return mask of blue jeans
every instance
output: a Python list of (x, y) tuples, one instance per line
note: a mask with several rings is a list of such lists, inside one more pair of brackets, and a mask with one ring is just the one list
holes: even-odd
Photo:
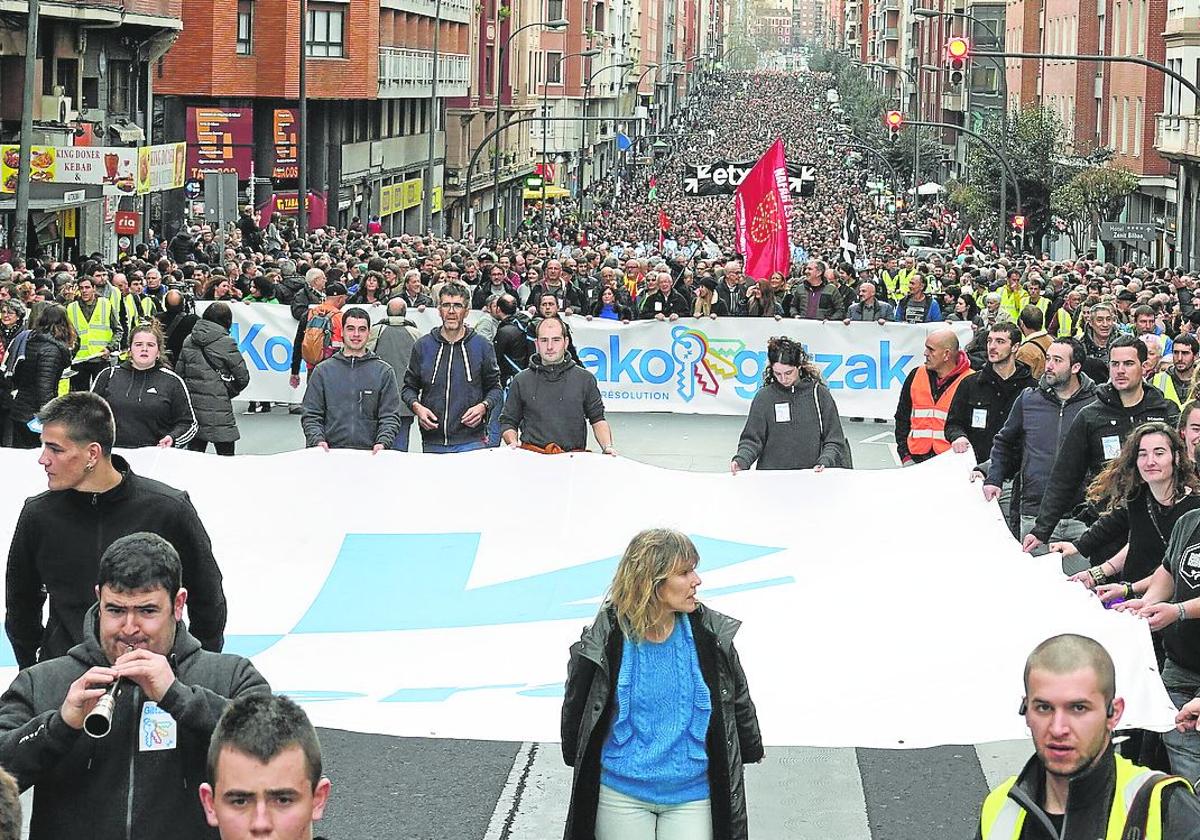
[(402, 417), (400, 418), (400, 429), (393, 443), (392, 447), (392, 451), (408, 452), (412, 425), (415, 418), (412, 416)]
[[(1194, 730), (1181, 733), (1173, 729), (1161, 735), (1167, 751), (1173, 773), (1183, 777), (1194, 785), (1200, 777), (1200, 733)], [(1194, 698), (1200, 690), (1200, 675), (1176, 664), (1168, 659), (1163, 667), (1162, 676), (1163, 682), (1173, 703), (1179, 708)]]
[(426, 454), (449, 454), (467, 452), (479, 450), (485, 448), (485, 444), (481, 440), (458, 444), (454, 444), (448, 445), (423, 442), (422, 447), (422, 452)]
[(489, 415), (487, 429), (487, 446), (490, 448), (498, 448), (501, 444), (500, 418), (503, 407), (506, 401), (509, 389), (506, 387), (502, 389), (500, 399), (498, 403), (492, 410)]

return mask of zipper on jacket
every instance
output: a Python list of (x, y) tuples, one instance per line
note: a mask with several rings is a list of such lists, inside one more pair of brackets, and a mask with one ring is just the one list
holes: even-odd
[[(133, 743), (129, 761), (126, 823), (125, 840), (132, 840), (133, 809), (134, 803), (135, 779), (135, 764), (139, 746), (138, 739), (140, 735), (140, 726), (136, 724), (133, 728)], [(139, 703), (140, 688), (137, 684), (133, 684), (133, 703), (135, 714), (139, 714)]]
[(444, 436), (444, 445), (449, 447), (448, 436), (448, 431), (450, 404), (452, 367), (453, 363), (453, 348), (451, 346), (447, 354), (446, 393), (442, 420)]

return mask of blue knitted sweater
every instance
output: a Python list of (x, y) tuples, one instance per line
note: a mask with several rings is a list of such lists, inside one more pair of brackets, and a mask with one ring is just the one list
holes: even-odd
[(690, 622), (678, 614), (671, 634), (663, 643), (625, 641), (618, 677), (616, 696), (617, 705), (611, 730), (601, 752), (601, 783), (629, 797), (661, 805), (674, 805), (708, 798), (706, 737), (712, 710), (710, 692), (701, 674)]

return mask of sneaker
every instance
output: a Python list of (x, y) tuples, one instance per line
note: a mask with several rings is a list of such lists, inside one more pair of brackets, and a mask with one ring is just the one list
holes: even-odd
[(258, 410), (255, 404), (251, 403), (247, 409), (243, 412), (243, 416), (256, 414)]
[(259, 409), (260, 413), (271, 413), (271, 403), (267, 402), (261, 404)]

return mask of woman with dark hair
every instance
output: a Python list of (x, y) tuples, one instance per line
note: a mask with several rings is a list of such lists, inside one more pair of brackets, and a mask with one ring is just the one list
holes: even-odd
[(649, 529), (636, 535), (625, 550), (598, 616), (570, 652), (561, 726), (564, 762), (575, 769), (564, 840), (648, 840), (671, 837), (693, 840), (744, 840), (749, 836), (743, 765), (760, 762), (764, 755), (756, 712), (733, 641), (740, 623), (699, 603), (695, 594), (701, 582), (696, 570), (700, 559), (691, 538), (669, 529)]
[(364, 277), (356, 293), (348, 299), (347, 304), (366, 305), (380, 305), (386, 302), (387, 295), (384, 288), (382, 275), (374, 271), (368, 271)]
[(982, 327), (982, 322), (977, 320), (979, 312), (978, 304), (972, 294), (965, 292), (960, 292), (953, 301), (953, 308), (951, 313), (944, 319), (948, 322), (964, 322), (971, 323), (977, 328)]
[(58, 396), (63, 373), (70, 366), (77, 342), (77, 337), (63, 307), (52, 304), (42, 310), (37, 322), (29, 332), (23, 348), (18, 347), (18, 341), (13, 342), (13, 357), (6, 361), (7, 379), (4, 387), (15, 389), (10, 415), (13, 448), (33, 449), (41, 446), (40, 435), (29, 428), (29, 424), (43, 405)]
[(828, 467), (852, 467), (849, 446), (844, 436), (836, 403), (801, 344), (785, 337), (769, 340), (764, 383), (754, 398), (735, 454), (731, 461), (731, 473), (735, 474), (757, 463), (759, 469), (812, 469), (819, 472)]
[(243, 300), (248, 303), (268, 303), (273, 304), (278, 302), (275, 296), (275, 287), (280, 278), (279, 274), (275, 272), (269, 272), (264, 275), (255, 275), (251, 281), (251, 291)]
[(587, 321), (596, 318), (620, 321), (626, 324), (632, 320), (633, 314), (630, 308), (621, 304), (618, 299), (614, 287), (608, 286), (602, 289), (596, 303), (593, 307), (591, 314), (587, 316)]
[(208, 307), (183, 343), (175, 368), (186, 384), (191, 395), (199, 428), (195, 438), (187, 445), (190, 451), (204, 452), (211, 441), (218, 455), (231, 456), (235, 453), (235, 443), (240, 437), (231, 401), (249, 385), (249, 374), (243, 357), (229, 333), (232, 322), (232, 312), (227, 304), (215, 303)]
[(773, 272), (770, 279), (762, 280), (749, 287), (744, 307), (745, 314), (750, 317), (775, 317), (778, 321), (783, 315), (782, 296), (776, 294), (775, 289), (780, 280), (786, 280), (781, 272)]

